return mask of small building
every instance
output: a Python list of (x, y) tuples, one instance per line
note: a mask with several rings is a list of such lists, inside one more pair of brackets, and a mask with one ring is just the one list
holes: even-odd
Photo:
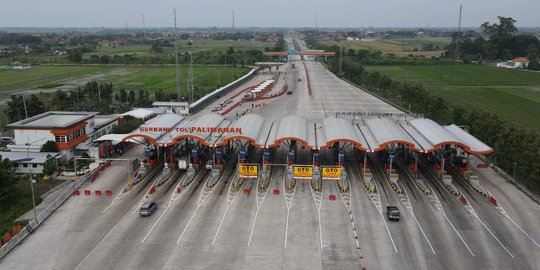
[(152, 103), (153, 107), (160, 108), (165, 108), (167, 112), (175, 113), (183, 115), (188, 115), (189, 113), (189, 103), (187, 102), (167, 102), (157, 101)]
[(529, 63), (529, 60), (525, 57), (519, 57), (517, 58), (503, 62), (497, 63), (496, 67), (509, 68), (527, 68)]
[(42, 145), (49, 141), (54, 141), (59, 149), (60, 157), (60, 162), (66, 162), (72, 159), (76, 155), (75, 150), (78, 145), (86, 145), (102, 135), (109, 133), (112, 128), (118, 124), (118, 116), (98, 116), (96, 112), (78, 112), (50, 111), (12, 123), (6, 126), (14, 133), (15, 143), (7, 147), (13, 152), (40, 152)]
[(150, 119), (154, 118), (156, 115), (156, 113), (150, 110), (149, 110), (142, 108), (138, 108), (133, 110), (132, 110), (122, 114), (122, 116), (131, 116), (131, 117), (139, 119), (145, 122)]
[(7, 152), (0, 152), (0, 156), (4, 159), (9, 159), (15, 169), (17, 174), (29, 174), (30, 172), (33, 174), (39, 174), (43, 173), (44, 163), (50, 158), (54, 163), (58, 164), (58, 160), (60, 157), (60, 153), (56, 152), (27, 152), (9, 151)]

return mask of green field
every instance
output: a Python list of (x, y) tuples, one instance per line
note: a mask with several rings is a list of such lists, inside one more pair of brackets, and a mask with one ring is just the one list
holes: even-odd
[[(179, 53), (184, 53), (189, 51), (193, 52), (213, 50), (217, 52), (225, 52), (229, 47), (233, 47), (235, 51), (239, 49), (244, 51), (251, 49), (264, 50), (265, 47), (272, 47), (276, 44), (272, 42), (251, 41), (243, 40), (236, 41), (232, 40), (197, 40), (193, 41), (191, 46), (189, 46), (187, 41), (183, 40), (178, 42), (179, 46)], [(155, 56), (160, 54), (150, 53), (151, 44), (146, 45), (131, 45), (119, 46), (115, 48), (109, 47), (101, 47), (98, 52), (85, 53), (83, 58), (89, 58), (92, 54), (107, 55), (112, 55), (135, 54), (138, 56)], [(163, 51), (162, 55), (174, 54), (175, 47), (163, 47)]]
[[(35, 66), (31, 68), (22, 70), (7, 70), (0, 73), (0, 94), (13, 93), (25, 89), (35, 88), (39, 86), (49, 84), (53, 82), (58, 82), (63, 80), (82, 76), (86, 74), (93, 74), (112, 71), (113, 67), (109, 66)], [(0, 100), (7, 98), (3, 95), (0, 95)]]
[(495, 113), (503, 118), (533, 129), (540, 129), (540, 80), (540, 73), (505, 69), (485, 66), (465, 65), (442, 65), (440, 66), (365, 66), (369, 70), (376, 70), (400, 81), (420, 82), (430, 89), (440, 94), (451, 104), (458, 104), (468, 107), (474, 107)]
[(332, 41), (318, 41), (322, 44), (327, 45), (331, 45), (335, 44), (339, 46), (343, 46), (347, 49), (351, 48), (357, 50), (364, 49), (372, 51), (380, 51), (384, 54), (394, 54), (398, 56), (406, 56), (410, 54), (417, 55), (422, 55), (427, 57), (436, 56), (440, 56), (443, 50), (427, 51), (422, 51), (422, 45), (427, 44), (432, 44), (441, 48), (443, 48), (451, 43), (451, 39), (446, 37), (423, 37), (419, 38), (412, 38), (390, 39), (384, 39), (373, 41), (338, 41), (340, 42)]
[[(112, 66), (35, 66), (31, 68), (23, 70), (11, 70), (0, 73), (0, 93), (5, 94), (0, 96), (0, 100), (8, 99), (10, 95), (25, 90), (30, 90), (34, 89), (36, 93), (47, 88), (55, 90), (53, 86), (57, 85), (63, 89), (70, 89), (84, 84), (89, 81), (95, 80), (103, 82), (111, 82), (118, 87), (123, 87), (129, 90), (134, 89), (150, 89), (161, 88), (172, 92), (175, 88), (175, 67), (134, 67)], [(246, 73), (246, 69), (240, 68), (217, 66), (218, 67), (200, 66), (194, 66), (194, 83), (197, 87), (207, 90), (215, 89), (217, 85), (224, 85), (230, 82)], [(181, 88), (185, 88), (187, 84), (187, 78), (188, 72), (187, 67), (183, 66), (180, 69)]]

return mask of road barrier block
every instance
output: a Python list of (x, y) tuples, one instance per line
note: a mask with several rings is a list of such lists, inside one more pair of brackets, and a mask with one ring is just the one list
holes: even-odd
[(250, 193), (250, 190), (248, 188), (244, 188), (246, 189), (243, 189), (243, 193), (247, 195), (251, 194)]
[(72, 193), (72, 195), (76, 196), (80, 195), (80, 191), (78, 190), (74, 190)]
[(102, 194), (101, 190), (95, 190), (95, 195), (97, 196), (101, 196)]
[(466, 198), (462, 195), (461, 194), (460, 200), (462, 204), (467, 204), (467, 202)]
[(149, 192), (149, 194), (153, 194), (156, 190), (156, 187), (154, 186), (153, 185)]
[(329, 195), (329, 200), (331, 201), (335, 201), (336, 197), (334, 194), (330, 194), (332, 195)]
[(273, 194), (275, 195), (279, 195), (280, 194), (280, 190), (276, 188), (276, 189), (273, 190)]
[(112, 196), (112, 191), (110, 190), (106, 190), (105, 193), (106, 196)]
[(490, 197), (489, 196), (489, 200), (492, 205), (497, 206), (497, 201), (494, 199), (496, 198)]
[(177, 187), (176, 192), (176, 193), (180, 193), (181, 192), (181, 188), (179, 187)]
[(4, 241), (4, 243), (6, 243), (11, 240), (12, 237), (11, 236), (9, 233), (10, 232), (6, 232), (4, 235), (3, 239)]
[(84, 191), (85, 195), (91, 195), (91, 191), (90, 190), (86, 190)]

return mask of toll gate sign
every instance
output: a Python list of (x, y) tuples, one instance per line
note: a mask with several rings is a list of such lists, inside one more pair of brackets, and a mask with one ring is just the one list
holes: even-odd
[(325, 179), (340, 179), (341, 175), (341, 168), (339, 167), (323, 167), (321, 171), (322, 171), (322, 178)]
[(258, 166), (254, 165), (239, 165), (239, 171), (240, 177), (247, 178), (256, 178), (258, 175)]
[(312, 166), (294, 166), (294, 176), (295, 178), (304, 179), (311, 179), (313, 174), (313, 170)]

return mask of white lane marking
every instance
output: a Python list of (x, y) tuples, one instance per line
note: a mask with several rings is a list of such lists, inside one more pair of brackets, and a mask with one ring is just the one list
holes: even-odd
[(420, 190), (417, 185), (413, 185), (421, 192), (419, 193), (423, 194), (428, 197), (428, 199), (432, 204), (445, 219), (449, 224), (454, 231), (458, 236), (461, 241), (465, 246), (473, 257), (475, 255), (469, 246), (465, 241), (457, 230), (452, 223), (448, 218), (436, 193), (436, 192), (430, 185), (427, 181), (424, 181), (424, 185), (425, 184), (429, 187), (431, 191), (431, 195), (427, 195)]
[[(252, 225), (248, 242), (248, 248), (250, 245), (255, 226), (260, 208), (261, 208), (262, 204), (267, 196), (268, 193), (270, 189), (270, 187), (272, 183), (272, 177), (270, 177), (270, 182), (268, 185), (268, 187), (265, 193), (261, 194), (259, 191), (259, 185), (260, 181), (257, 181), (257, 187), (256, 185), (257, 192), (256, 197), (257, 195), (257, 206), (255, 215), (254, 220)], [(262, 181), (262, 176), (261, 179)]]
[[(407, 208), (414, 219), (416, 223), (420, 229), (423, 235), (431, 249), (434, 255), (436, 255), (436, 253), (432, 245), (426, 235), (423, 229), (412, 210), (412, 205), (410, 205), (410, 199), (407, 192), (405, 187), (403, 187), (403, 190), (406, 196), (408, 202), (410, 206), (410, 210), (409, 208)], [(399, 200), (404, 204), (405, 205), (403, 201)]]
[[(293, 191), (292, 192), (288, 192), (285, 186), (285, 183), (287, 175), (287, 169), (285, 169), (284, 177), (282, 185), (283, 186), (284, 196), (285, 201), (287, 209), (286, 221), (285, 234), (284, 243), (284, 247), (285, 249), (287, 245), (288, 231), (289, 222), (290, 210), (292, 207), (292, 203), (294, 199), (294, 196), (296, 192), (296, 188), (297, 188), (296, 184), (294, 185), (295, 187)], [(293, 181), (297, 181), (295, 180), (293, 179)]]
[[(169, 181), (170, 179), (174, 178), (178, 172), (180, 171), (176, 170), (172, 172), (171, 171), (170, 175), (163, 176), (163, 175), (158, 176), (151, 185), (149, 189), (146, 191), (144, 196), (137, 205), (137, 206), (132, 213), (133, 214), (137, 213), (141, 206), (151, 198), (156, 195), (161, 186), (156, 186), (157, 183), (164, 177), (166, 178), (162, 185)], [(150, 190), (155, 187), (155, 189), (154, 193), (150, 194)]]
[[(502, 215), (508, 219), (531, 241), (538, 247), (540, 248), (540, 245), (526, 232), (514, 221), (500, 204), (501, 203), (497, 202), (497, 206), (494, 206)], [(458, 179), (462, 182), (463, 182), (468, 186), (474, 190), (474, 187), (467, 181), (459, 177)], [(485, 187), (484, 189), (489, 193), (489, 192)]]
[(538, 247), (540, 247), (540, 245), (527, 233), (514, 221), (504, 209), (498, 202), (496, 208), (507, 218), (523, 233)]
[[(207, 190), (207, 185), (209, 181), (212, 177), (212, 175), (209, 175), (206, 180), (200, 194), (196, 209), (194, 211), (188, 222), (184, 228), (181, 234), (176, 243), (178, 245), (180, 242), (183, 236), (187, 230), (193, 219), (197, 213), (201, 206), (210, 196), (209, 196), (215, 188), (217, 184), (208, 191)], [(221, 180), (216, 180), (219, 181)]]
[(322, 235), (321, 213), (322, 200), (324, 187), (324, 181), (321, 188), (321, 192), (315, 191), (313, 189), (310, 183), (309, 185), (312, 195), (312, 197), (316, 206), (318, 214), (319, 232), (320, 241), (321, 253), (322, 251), (322, 244), (323, 240)]
[[(172, 199), (176, 194), (176, 187), (175, 190), (174, 190), (168, 205), (165, 209), (163, 213), (161, 214), (145, 236), (141, 241), (140, 243), (143, 244), (143, 243), (152, 232), (161, 219), (165, 214), (167, 211), (176, 200), (178, 197), (186, 193), (182, 193), (176, 197), (174, 201), (172, 201)], [(186, 191), (190, 189), (191, 186), (194, 186), (191, 184), (195, 181), (191, 181), (193, 182), (186, 188)], [(178, 185), (180, 184), (181, 180), (188, 176), (186, 175), (183, 176)]]
[(237, 175), (235, 173), (235, 175), (229, 186), (227, 197), (227, 202), (226, 209), (223, 215), (219, 225), (212, 242), (213, 246), (218, 236), (223, 223), (226, 216), (230, 207), (235, 200), (242, 189), (244, 185), (247, 181), (243, 181), (241, 186), (240, 186), (238, 190), (233, 190), (233, 185)]
[[(390, 232), (384, 216), (382, 213), (382, 209), (380, 201), (380, 196), (378, 191), (381, 188), (377, 186), (377, 182), (379, 182), (374, 179), (373, 180), (374, 185), (375, 184), (376, 188), (374, 192), (372, 193), (369, 192), (364, 188), (370, 199), (370, 200), (377, 210), (385, 226), (388, 235), (390, 239), (394, 249), (397, 254), (398, 252), (396, 245)], [(358, 166), (353, 166), (359, 176), (361, 175), (357, 167)]]
[[(455, 187), (462, 196), (466, 198), (467, 203), (464, 207), (472, 216), (478, 220), (481, 224), (491, 235), (503, 248), (513, 259), (515, 257), (510, 252), (494, 234), (478, 216), (473, 207), (470, 205), (469, 200), (459, 189), (458, 187)], [(438, 178), (436, 178), (438, 183), (444, 188), (446, 188), (442, 184)]]

